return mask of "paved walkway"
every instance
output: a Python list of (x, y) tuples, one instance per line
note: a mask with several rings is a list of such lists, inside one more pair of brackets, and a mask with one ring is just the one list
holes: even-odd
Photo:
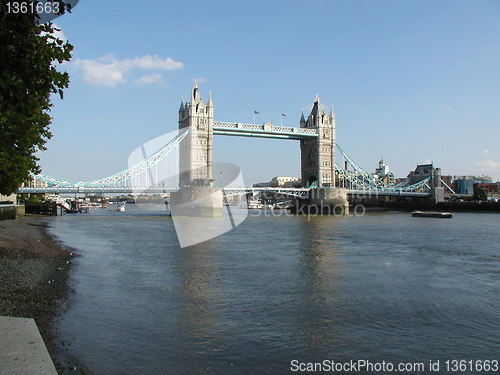
[(0, 375), (57, 375), (57, 372), (50, 357), (45, 345), (34, 320), (26, 318), (4, 317), (0, 317)]

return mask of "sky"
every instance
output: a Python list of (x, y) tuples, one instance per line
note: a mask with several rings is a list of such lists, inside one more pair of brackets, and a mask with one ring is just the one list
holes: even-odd
[[(284, 126), (298, 126), (302, 108), (308, 114), (317, 93), (326, 110), (333, 104), (336, 117), (337, 141), (350, 156), (368, 171), (374, 171), (381, 156), (398, 177), (403, 177), (419, 163), (433, 162), (446, 175), (488, 175), (500, 181), (500, 1), (355, 0), (177, 1), (81, 0), (73, 11), (54, 20), (74, 48), (72, 61), (58, 68), (69, 72), (71, 81), (63, 100), (54, 97), (52, 137), (47, 144), (48, 150), (38, 155), (44, 173), (55, 177), (86, 181), (108, 176), (126, 168), (129, 154), (137, 147), (158, 136), (177, 129), (178, 111), (181, 96), (188, 98), (196, 78), (203, 100), (212, 92), (215, 120), (253, 123), (253, 110), (260, 112), (255, 121), (280, 124), (282, 112)], [(241, 167), (246, 184), (269, 180), (274, 176), (300, 176), (300, 150), (298, 141), (215, 136), (214, 141), (214, 161), (232, 163)]]

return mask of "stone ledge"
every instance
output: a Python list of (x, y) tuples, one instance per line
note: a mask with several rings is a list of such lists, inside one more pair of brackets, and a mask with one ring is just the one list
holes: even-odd
[(0, 374), (5, 375), (57, 375), (57, 372), (52, 361), (34, 320), (27, 318), (5, 317), (0, 317)]

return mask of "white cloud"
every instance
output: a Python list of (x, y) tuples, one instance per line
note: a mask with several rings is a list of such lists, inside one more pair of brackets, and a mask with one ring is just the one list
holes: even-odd
[(481, 170), (492, 171), (496, 170), (500, 170), (500, 162), (494, 161), (493, 159), (489, 158), (488, 159), (476, 163), (475, 165), (477, 169)]
[(494, 160), (490, 158), (486, 159), (481, 161), (476, 162), (466, 169), (467, 171), (475, 175), (482, 175), (486, 174), (491, 176), (493, 180), (500, 180), (500, 162)]
[(153, 73), (151, 74), (147, 74), (142, 76), (138, 79), (133, 82), (138, 85), (143, 85), (157, 83), (162, 82), (163, 78), (162, 74), (157, 73)]
[(452, 106), (448, 106), (444, 108), (446, 111), (450, 111), (454, 108)]
[[(135, 69), (150, 70), (165, 70), (169, 71), (183, 69), (183, 63), (174, 60), (170, 57), (163, 59), (155, 55), (147, 55), (130, 59), (118, 60), (113, 55), (108, 54), (96, 60), (88, 59), (76, 59), (72, 64), (73, 67), (83, 71), (83, 78), (85, 82), (92, 85), (114, 87), (119, 84), (127, 81), (126, 77), (132, 73)], [(152, 83), (158, 81), (160, 74), (147, 74), (136, 80), (136, 83), (141, 84)]]
[(117, 62), (125, 68), (129, 68), (130, 69), (135, 67), (143, 69), (147, 69), (151, 70), (153, 69), (168, 70), (175, 70), (183, 68), (183, 63), (175, 61), (169, 57), (165, 59), (161, 59), (161, 58), (155, 55), (147, 55), (142, 57), (130, 59), (127, 59)]
[(489, 154), (490, 152), (490, 150), (489, 149), (485, 149), (481, 152), (483, 152), (483, 154)]
[(195, 79), (198, 83), (202, 83), (209, 82), (210, 80), (209, 78), (203, 77), (199, 77)]
[(92, 60), (83, 60), (77, 59), (72, 64), (75, 68), (83, 70), (83, 77), (84, 81), (92, 85), (113, 87), (120, 83), (127, 82), (121, 69), (112, 63), (104, 63), (100, 61)]

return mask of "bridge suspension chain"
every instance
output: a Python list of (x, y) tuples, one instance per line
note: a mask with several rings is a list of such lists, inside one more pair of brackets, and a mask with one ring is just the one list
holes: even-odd
[(349, 183), (349, 187), (355, 190), (370, 191), (386, 191), (415, 192), (422, 188), (431, 189), (429, 185), (430, 177), (424, 179), (413, 184), (411, 184), (411, 179), (408, 178), (398, 184), (390, 185), (376, 179), (361, 166), (352, 159), (343, 149), (337, 142), (336, 147), (347, 162), (355, 171), (349, 171), (343, 168), (336, 163), (334, 164), (335, 169), (338, 174), (339, 179), (343, 179)]
[(78, 182), (56, 178), (43, 174), (35, 175), (34, 178), (46, 182), (48, 185), (67, 186), (100, 187), (127, 181), (137, 176), (153, 167), (168, 156), (169, 153), (178, 146), (181, 141), (186, 137), (189, 132), (188, 129), (181, 134), (172, 139), (170, 142), (148, 157), (135, 165), (113, 175), (97, 180), (85, 182)]
[(367, 185), (372, 189), (378, 190), (390, 187), (386, 184), (377, 180), (361, 166), (352, 159), (343, 149), (338, 143), (335, 143), (336, 147), (347, 162), (354, 170), (354, 174), (344, 170), (339, 165), (335, 163), (335, 168), (338, 173), (345, 176), (352, 181), (357, 180), (357, 183), (363, 185), (363, 186)]

